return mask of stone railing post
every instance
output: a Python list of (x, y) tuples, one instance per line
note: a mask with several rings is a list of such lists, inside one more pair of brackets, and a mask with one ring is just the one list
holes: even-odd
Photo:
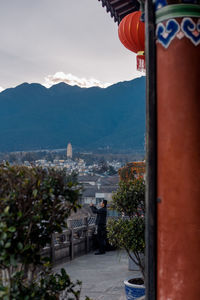
[(50, 252), (52, 265), (53, 264), (55, 263), (55, 234), (52, 234), (51, 239)]
[(74, 232), (72, 224), (72, 220), (67, 220), (68, 229), (70, 230), (70, 240), (69, 238), (70, 242), (70, 252), (69, 250), (70, 254), (70, 260), (73, 260), (74, 258)]
[(88, 253), (90, 249), (89, 240), (89, 234), (88, 221), (88, 217), (84, 217), (83, 222), (84, 227), (85, 225), (85, 253)]

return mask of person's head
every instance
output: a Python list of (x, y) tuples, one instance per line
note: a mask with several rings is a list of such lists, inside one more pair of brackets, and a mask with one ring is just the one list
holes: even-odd
[(101, 203), (101, 207), (106, 207), (107, 205), (107, 200), (103, 200)]

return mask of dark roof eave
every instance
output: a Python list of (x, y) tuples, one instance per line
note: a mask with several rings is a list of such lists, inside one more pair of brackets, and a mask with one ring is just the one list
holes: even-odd
[(97, 0), (102, 2), (102, 7), (106, 6), (106, 11), (109, 12), (110, 12), (111, 17), (113, 17), (115, 22), (116, 22), (119, 24), (124, 17), (128, 14), (135, 11), (138, 11), (140, 7), (138, 0)]

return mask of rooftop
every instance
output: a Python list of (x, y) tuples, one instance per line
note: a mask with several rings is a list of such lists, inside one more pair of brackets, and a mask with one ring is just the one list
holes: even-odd
[(112, 18), (113, 16), (115, 23), (116, 21), (119, 25), (120, 22), (126, 15), (135, 11), (138, 11), (140, 7), (139, 1), (135, 0), (98, 0), (102, 2), (102, 7), (106, 6), (106, 9), (108, 13), (109, 11)]
[(82, 197), (95, 197), (95, 194), (98, 193), (102, 193), (106, 194), (107, 193), (112, 194), (110, 193), (116, 192), (117, 188), (117, 186), (115, 185), (111, 185), (109, 186), (100, 186), (99, 188), (96, 186), (90, 186), (84, 187), (83, 194), (82, 192)]

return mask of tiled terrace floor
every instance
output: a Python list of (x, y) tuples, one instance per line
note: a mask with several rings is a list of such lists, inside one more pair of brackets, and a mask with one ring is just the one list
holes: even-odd
[(67, 272), (74, 281), (74, 282), (78, 279), (82, 281), (81, 300), (84, 300), (86, 295), (95, 300), (125, 300), (125, 297), (123, 281), (132, 275), (138, 275), (140, 274), (137, 267), (134, 268), (134, 271), (128, 271), (128, 259), (125, 253), (116, 251), (108, 252), (104, 255), (97, 256), (92, 253), (77, 258), (70, 262), (65, 263), (56, 267), (55, 270), (58, 271), (61, 267), (66, 269)]

